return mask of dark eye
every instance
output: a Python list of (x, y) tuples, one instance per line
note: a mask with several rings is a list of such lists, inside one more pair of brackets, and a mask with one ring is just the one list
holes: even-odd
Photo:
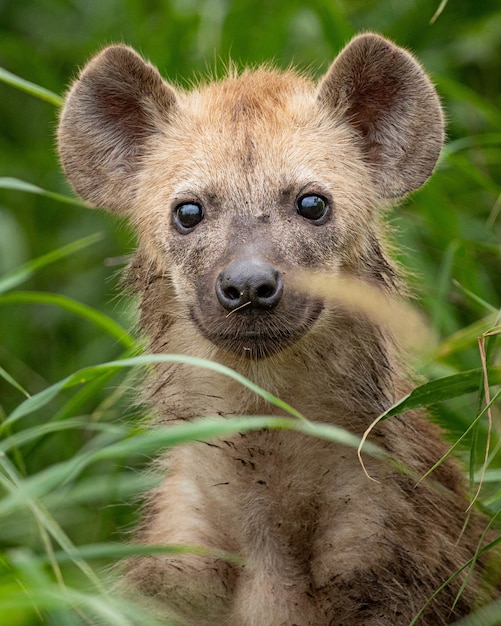
[(182, 234), (186, 234), (192, 230), (196, 226), (200, 223), (204, 216), (203, 208), (200, 204), (189, 202), (175, 206), (173, 217), (174, 223), (176, 227)]
[(319, 195), (312, 194), (301, 196), (297, 201), (297, 212), (303, 217), (318, 224), (323, 224), (329, 212), (329, 205), (327, 200)]

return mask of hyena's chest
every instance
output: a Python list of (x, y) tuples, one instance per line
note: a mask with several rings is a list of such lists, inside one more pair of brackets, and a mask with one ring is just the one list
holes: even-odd
[(354, 479), (361, 473), (352, 452), (328, 442), (320, 442), (298, 434), (265, 431), (261, 433), (252, 433), (205, 444), (197, 444), (197, 451), (193, 450), (192, 480), (206, 513), (223, 530), (228, 544), (220, 547), (246, 554), (273, 550), (298, 563), (310, 561), (312, 547), (320, 540), (327, 520), (350, 512), (351, 498), (347, 495), (354, 485), (346, 486), (351, 474)]

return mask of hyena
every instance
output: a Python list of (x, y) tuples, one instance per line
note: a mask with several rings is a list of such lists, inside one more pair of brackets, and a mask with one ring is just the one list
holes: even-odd
[[(382, 207), (418, 188), (430, 177), (443, 143), (443, 115), (435, 89), (414, 56), (377, 34), (361, 34), (344, 48), (318, 83), (292, 70), (281, 72), (267, 66), (241, 72), (230, 69), (226, 78), (183, 91), (162, 80), (157, 70), (127, 46), (108, 46), (87, 64), (68, 93), (59, 127), (59, 148), (63, 167), (76, 192), (92, 205), (105, 207), (127, 217), (138, 233), (138, 249), (128, 269), (128, 281), (140, 297), (140, 323), (152, 352), (192, 355), (224, 364), (249, 377), (314, 421), (340, 426), (360, 436), (372, 421), (408, 390), (407, 376), (399, 362), (394, 337), (383, 323), (299, 286), (296, 277), (305, 271), (355, 279), (387, 295), (400, 293), (399, 278), (384, 241)], [(125, 587), (154, 605), (163, 617), (187, 626), (399, 626), (408, 624), (445, 581), (473, 556), (483, 525), (473, 516), (463, 531), (467, 502), (460, 472), (449, 460), (438, 467), (431, 481), (416, 482), (446, 451), (438, 430), (417, 412), (387, 419), (374, 430), (373, 441), (410, 469), (404, 473), (380, 459), (368, 458), (369, 481), (352, 448), (289, 431), (268, 429), (177, 447), (165, 458), (165, 480), (150, 496), (137, 539), (146, 544), (185, 544), (213, 548), (212, 554), (164, 554), (137, 558), (125, 564)], [(206, 415), (284, 415), (281, 409), (218, 373), (177, 364), (163, 364), (145, 382), (145, 393), (159, 424), (174, 423)], [(479, 596), (481, 564), (455, 603), (463, 577), (457, 577), (427, 605), (418, 623), (430, 626), (446, 625), (469, 612)], [(243, 565), (213, 556), (215, 550), (241, 554)]]

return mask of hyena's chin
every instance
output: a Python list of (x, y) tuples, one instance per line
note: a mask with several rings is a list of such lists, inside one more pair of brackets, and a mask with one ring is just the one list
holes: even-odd
[(313, 326), (317, 320), (323, 308), (323, 303), (319, 300), (305, 300), (294, 302), (293, 310), (256, 310), (251, 307), (229, 313), (223, 311), (217, 315), (202, 315), (199, 307), (194, 307), (191, 311), (191, 317), (199, 331), (208, 339), (218, 347), (237, 356), (258, 360), (273, 356), (301, 339)]

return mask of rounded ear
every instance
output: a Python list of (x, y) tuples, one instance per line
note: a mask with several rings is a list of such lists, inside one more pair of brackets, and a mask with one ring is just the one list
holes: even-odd
[(364, 154), (370, 167), (377, 190), (381, 198), (395, 198), (420, 187), (430, 175), (438, 158), (444, 139), (444, 123), (439, 99), (431, 82), (417, 61), (407, 52), (379, 35), (364, 34), (354, 38), (337, 57), (319, 85), (318, 98), (321, 105), (329, 110), (338, 120), (340, 116), (359, 133)]
[(102, 206), (118, 211), (128, 211), (134, 203), (134, 179), (140, 167), (140, 160), (144, 150), (145, 141), (154, 134), (160, 132), (161, 124), (171, 117), (176, 107), (176, 95), (173, 88), (163, 81), (157, 70), (143, 59), (130, 48), (119, 45), (106, 48), (89, 62), (69, 91), (61, 114), (58, 135), (59, 152), (64, 171), (75, 190), (82, 198), (97, 206)]

